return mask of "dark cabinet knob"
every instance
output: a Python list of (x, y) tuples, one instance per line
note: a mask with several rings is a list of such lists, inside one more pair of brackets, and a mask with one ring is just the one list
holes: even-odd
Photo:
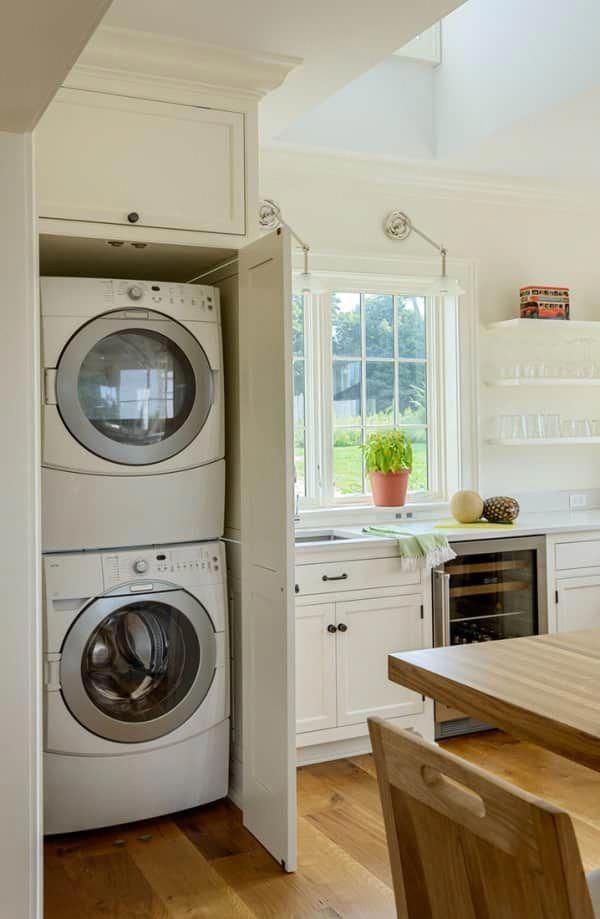
[(300, 591), (299, 585), (297, 584), (295, 584), (295, 592), (297, 595)]
[(343, 623), (339, 623), (337, 627), (339, 631), (343, 633), (347, 631), (348, 630), (348, 626), (347, 625)]
[(335, 633), (337, 631), (337, 627), (333, 624), (329, 624), (327, 627), (327, 631), (331, 633)]
[(127, 215), (127, 219), (131, 224), (136, 223), (139, 221), (140, 217), (139, 213), (135, 212), (131, 212)]

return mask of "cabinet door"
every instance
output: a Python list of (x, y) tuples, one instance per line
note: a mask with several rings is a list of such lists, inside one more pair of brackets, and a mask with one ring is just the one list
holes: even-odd
[(299, 733), (336, 727), (336, 651), (335, 606), (332, 602), (307, 606), (296, 606), (296, 730)]
[(296, 870), (296, 844), (295, 628), (294, 571), (293, 479), (291, 242), (289, 230), (285, 226), (240, 250), (240, 403), (242, 608), (243, 710), (243, 813), (245, 825), (287, 870)]
[(424, 627), (422, 597), (405, 596), (336, 603), (338, 706), (338, 726), (361, 723), (369, 716), (395, 717), (420, 713), (424, 708), (422, 696), (388, 680), (388, 653), (422, 648), (424, 644)]
[(558, 632), (600, 628), (600, 577), (587, 577), (558, 580), (557, 627)]
[(107, 94), (62, 89), (42, 118), (36, 131), (39, 216), (116, 224), (132, 225), (127, 215), (140, 215), (135, 225), (244, 235), (244, 119), (242, 114), (130, 98)]

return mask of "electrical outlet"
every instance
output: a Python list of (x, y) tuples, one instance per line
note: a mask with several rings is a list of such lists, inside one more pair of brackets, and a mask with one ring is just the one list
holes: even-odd
[(583, 494), (571, 494), (569, 497), (569, 501), (570, 509), (573, 510), (580, 509), (586, 507), (588, 500), (587, 495)]

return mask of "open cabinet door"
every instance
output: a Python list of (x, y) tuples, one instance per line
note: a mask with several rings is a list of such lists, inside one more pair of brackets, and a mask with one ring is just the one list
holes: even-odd
[(242, 671), (243, 791), (245, 825), (288, 872), (296, 869), (296, 781), (294, 618), (294, 530), (291, 264), (291, 242), (288, 229), (281, 228), (240, 251), (239, 275), (240, 356), (242, 603)]

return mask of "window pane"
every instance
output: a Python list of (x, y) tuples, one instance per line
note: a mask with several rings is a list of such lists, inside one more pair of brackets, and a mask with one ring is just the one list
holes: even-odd
[(337, 356), (361, 356), (360, 295), (356, 293), (344, 293), (332, 292), (330, 306), (331, 314), (333, 354)]
[(398, 356), (402, 358), (425, 358), (426, 352), (425, 305), (425, 297), (398, 297)]
[(361, 423), (361, 363), (357, 361), (343, 361), (335, 360), (333, 364), (333, 384), (334, 418), (336, 424), (352, 425)]
[(293, 313), (292, 317), (293, 321), (292, 325), (293, 331), (293, 355), (304, 356), (304, 300), (303, 295), (299, 294), (293, 296)]
[(334, 431), (333, 463), (335, 492), (337, 496), (363, 493), (362, 433), (361, 429), (345, 430), (338, 430)]
[(393, 297), (389, 295), (365, 295), (366, 356), (371, 357), (393, 357)]
[(405, 432), (411, 441), (413, 452), (413, 470), (409, 482), (409, 491), (413, 492), (418, 491), (424, 491), (428, 489), (428, 468), (427, 445), (427, 428), (406, 428)]
[(295, 493), (303, 496), (306, 495), (305, 474), (305, 432), (301, 429), (296, 429), (294, 433), (294, 463), (296, 479)]
[(294, 421), (295, 425), (303, 425), (305, 416), (305, 364), (304, 360), (296, 359), (293, 364), (294, 405)]
[(367, 361), (366, 366), (366, 420), (368, 424), (392, 424), (394, 419), (394, 366), (393, 362), (373, 361)]
[(398, 410), (399, 422), (405, 424), (425, 424), (427, 420), (426, 369), (426, 363), (402, 363), (398, 364), (398, 372), (399, 406)]

